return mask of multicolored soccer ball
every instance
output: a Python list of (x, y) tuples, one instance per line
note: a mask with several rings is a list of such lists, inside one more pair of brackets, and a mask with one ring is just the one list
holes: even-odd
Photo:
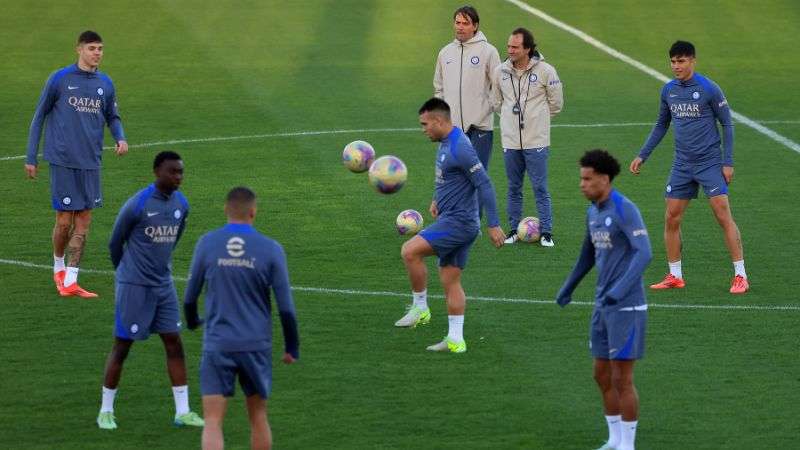
[(420, 213), (412, 209), (402, 211), (397, 217), (396, 224), (397, 231), (401, 235), (413, 235), (419, 232), (423, 226), (423, 218)]
[(407, 179), (407, 167), (399, 158), (389, 155), (383, 156), (375, 160), (370, 167), (368, 175), (370, 184), (380, 193), (389, 194), (399, 191), (403, 186)]
[(517, 234), (520, 241), (527, 242), (537, 242), (540, 238), (541, 231), (539, 219), (535, 217), (526, 217), (520, 221), (517, 230)]
[(360, 173), (369, 169), (375, 158), (375, 152), (373, 148), (368, 142), (357, 140), (345, 146), (342, 156), (342, 161), (346, 168), (355, 173)]

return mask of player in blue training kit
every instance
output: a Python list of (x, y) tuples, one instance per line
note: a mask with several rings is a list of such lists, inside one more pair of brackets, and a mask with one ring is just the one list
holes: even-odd
[[(681, 267), (681, 221), (691, 199), (696, 198), (700, 185), (708, 198), (715, 217), (723, 230), (726, 245), (730, 253), (734, 268), (734, 277), (729, 291), (734, 294), (741, 294), (750, 290), (745, 270), (741, 237), (731, 213), (728, 196), (728, 185), (733, 181), (733, 124), (728, 103), (722, 91), (716, 83), (695, 72), (695, 48), (690, 42), (676, 41), (669, 51), (672, 70), (676, 78), (665, 85), (661, 92), (659, 118), (638, 156), (630, 163), (630, 171), (634, 174), (639, 174), (642, 166), (665, 135), (671, 122), (675, 124), (675, 157), (665, 192), (666, 206), (664, 236), (669, 268), (669, 272), (662, 282), (651, 285), (652, 289), (684, 288), (685, 284)], [(721, 151), (717, 120), (722, 126), (723, 134)]]
[(269, 449), (272, 442), (266, 407), (272, 384), (272, 328), (270, 290), (274, 291), (285, 342), (284, 363), (291, 364), (299, 357), (299, 342), (295, 309), (293, 302), (285, 254), (280, 244), (258, 232), (252, 225), (256, 214), (256, 196), (249, 188), (237, 187), (228, 192), (225, 209), (229, 224), (206, 234), (199, 240), (195, 248), (184, 304), (187, 326), (192, 330), (201, 324), (197, 311), (197, 300), (205, 283), (207, 287), (205, 298), (205, 329), (200, 373), (205, 421), (202, 442), (203, 449), (222, 449), (224, 445), (222, 425), (227, 405), (227, 397), (233, 396), (237, 375), (245, 396), (251, 428), (251, 445), (253, 449)]
[(109, 244), (112, 263), (116, 270), (115, 341), (106, 364), (101, 408), (96, 422), (101, 429), (115, 429), (114, 401), (124, 362), (134, 341), (147, 339), (151, 333), (159, 333), (164, 345), (176, 408), (175, 425), (203, 426), (203, 420), (189, 409), (184, 353), (180, 337), (180, 319), (177, 296), (171, 274), (172, 253), (183, 232), (190, 207), (186, 199), (178, 190), (183, 178), (183, 163), (179, 155), (173, 152), (161, 152), (155, 157), (153, 168), (156, 179), (155, 183), (138, 192), (125, 203), (118, 214)]
[[(84, 290), (77, 283), (79, 267), (91, 221), (92, 209), (101, 207), (103, 202), (100, 179), (104, 126), (108, 125), (116, 144), (117, 155), (124, 155), (128, 149), (117, 107), (115, 88), (110, 78), (98, 70), (103, 54), (102, 38), (94, 31), (86, 31), (79, 36), (77, 50), (79, 56), (77, 63), (54, 72), (48, 80), (41, 94), (30, 128), (25, 167), (28, 178), (35, 179), (37, 174), (39, 141), (44, 127), (44, 159), (49, 162), (52, 205), (56, 212), (56, 221), (52, 235), (54, 258), (54, 279), (59, 294), (63, 296), (98, 297), (95, 293)], [(65, 265), (65, 252), (68, 248), (69, 258)]]
[(435, 197), (430, 207), (430, 212), (437, 221), (403, 244), (401, 254), (408, 272), (412, 288), (413, 302), (405, 316), (394, 324), (399, 327), (414, 327), (420, 323), (429, 323), (431, 315), (427, 303), (427, 270), (424, 257), (437, 255), (439, 260), (439, 275), (445, 292), (449, 321), (449, 332), (442, 342), (429, 346), (427, 350), (460, 353), (466, 351), (466, 344), (463, 338), (463, 325), (466, 299), (461, 283), (461, 273), (466, 265), (469, 250), (479, 233), (480, 223), (478, 209), (478, 199), (486, 211), (490, 238), (496, 247), (502, 246), (505, 235), (500, 227), (493, 186), (472, 145), (461, 129), (453, 126), (450, 117), (450, 108), (444, 100), (432, 97), (419, 110), (421, 124), (424, 132), (432, 141), (440, 143), (436, 156)]
[(594, 361), (594, 377), (601, 391), (610, 437), (602, 449), (633, 450), (638, 417), (638, 395), (633, 382), (634, 362), (644, 356), (645, 335), (647, 319), (647, 307), (642, 276), (652, 257), (650, 242), (638, 208), (629, 200), (613, 188), (611, 183), (620, 170), (619, 163), (606, 150), (587, 151), (580, 160), (581, 188), (583, 195), (592, 202), (587, 212), (587, 231), (577, 263), (557, 295), (557, 303), (563, 307), (570, 302), (573, 291), (593, 266), (597, 266), (596, 300), (590, 326), (590, 348)]

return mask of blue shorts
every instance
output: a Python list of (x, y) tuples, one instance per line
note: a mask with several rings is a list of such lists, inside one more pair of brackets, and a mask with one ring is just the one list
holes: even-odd
[(436, 253), (438, 257), (440, 267), (451, 266), (455, 266), (463, 270), (467, 262), (469, 251), (478, 234), (478, 227), (465, 227), (455, 224), (451, 221), (445, 221), (439, 220), (423, 230), (418, 234), (429, 243)]
[(592, 315), (590, 327), (590, 340), (589, 344), (591, 353), (594, 358), (617, 360), (635, 360), (643, 358), (645, 346), (645, 338), (647, 319), (647, 305), (631, 307), (624, 307), (615, 310), (595, 308)]
[(222, 395), (226, 397), (233, 397), (235, 388), (234, 383), (238, 374), (240, 386), (247, 397), (257, 394), (266, 400), (271, 392), (272, 372), (271, 350), (262, 350), (258, 351), (231, 352), (219, 351), (203, 351), (200, 366), (200, 376), (201, 392), (202, 396), (211, 395)]
[(141, 340), (147, 339), (151, 333), (178, 333), (181, 328), (177, 294), (173, 285), (159, 286), (146, 286), (124, 283), (116, 283), (115, 296), (115, 336), (122, 339)]
[(723, 176), (721, 163), (717, 162), (696, 165), (689, 164), (681, 165), (673, 165), (665, 191), (665, 198), (682, 199), (692, 199), (697, 198), (698, 192), (698, 187), (702, 186), (705, 194), (708, 198), (728, 193), (728, 186)]
[(53, 209), (60, 211), (79, 211), (102, 207), (102, 195), (99, 169), (76, 169), (50, 164), (49, 168), (51, 195)]

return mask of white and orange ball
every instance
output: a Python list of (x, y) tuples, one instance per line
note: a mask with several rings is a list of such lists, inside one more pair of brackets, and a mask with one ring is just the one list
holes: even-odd
[(400, 235), (413, 235), (419, 232), (423, 226), (423, 218), (420, 213), (413, 209), (409, 209), (401, 212), (396, 219), (396, 229)]
[(520, 241), (527, 242), (537, 242), (540, 238), (541, 232), (539, 219), (535, 217), (526, 217), (520, 221), (517, 230), (517, 234)]
[(343, 150), (342, 159), (343, 163), (348, 170), (357, 173), (367, 171), (375, 159), (375, 152), (372, 146), (366, 141), (357, 140), (348, 144)]
[(370, 184), (380, 193), (389, 194), (399, 191), (403, 186), (407, 179), (407, 167), (399, 158), (389, 155), (383, 156), (375, 160), (370, 167), (368, 175)]

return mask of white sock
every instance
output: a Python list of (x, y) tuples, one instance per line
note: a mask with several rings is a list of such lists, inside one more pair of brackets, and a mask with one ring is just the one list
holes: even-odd
[(739, 275), (746, 279), (747, 277), (745, 270), (744, 261), (745, 260), (740, 260), (738, 261), (734, 261), (733, 263), (735, 274), (735, 275)]
[(54, 260), (54, 264), (53, 269), (54, 273), (55, 273), (66, 270), (64, 259), (64, 256), (60, 257), (54, 256), (53, 255)]
[(412, 290), (413, 302), (414, 306), (424, 310), (428, 309), (427, 298), (427, 290), (423, 290), (422, 292), (413, 292)]
[(449, 327), (448, 338), (453, 341), (458, 342), (463, 342), (463, 333), (464, 315), (448, 315)]
[(176, 416), (182, 415), (190, 412), (188, 398), (188, 388), (187, 384), (182, 386), (173, 386), (172, 388), (175, 404), (176, 412)]
[(682, 279), (682, 276), (681, 261), (679, 260), (675, 262), (670, 262), (668, 263), (670, 272), (674, 277)]
[(102, 389), (102, 402), (100, 412), (114, 412), (114, 402), (117, 389), (110, 389), (103, 386)]
[(69, 286), (77, 282), (79, 268), (75, 267), (66, 267), (66, 274), (64, 282), (65, 287)]
[(606, 445), (610, 447), (615, 448), (619, 446), (621, 438), (621, 415), (605, 415), (606, 420), (608, 425), (609, 436)]
[(634, 445), (637, 425), (638, 421), (627, 422), (623, 420), (621, 423), (621, 440), (619, 446), (616, 448), (619, 450), (634, 450), (635, 446)]

